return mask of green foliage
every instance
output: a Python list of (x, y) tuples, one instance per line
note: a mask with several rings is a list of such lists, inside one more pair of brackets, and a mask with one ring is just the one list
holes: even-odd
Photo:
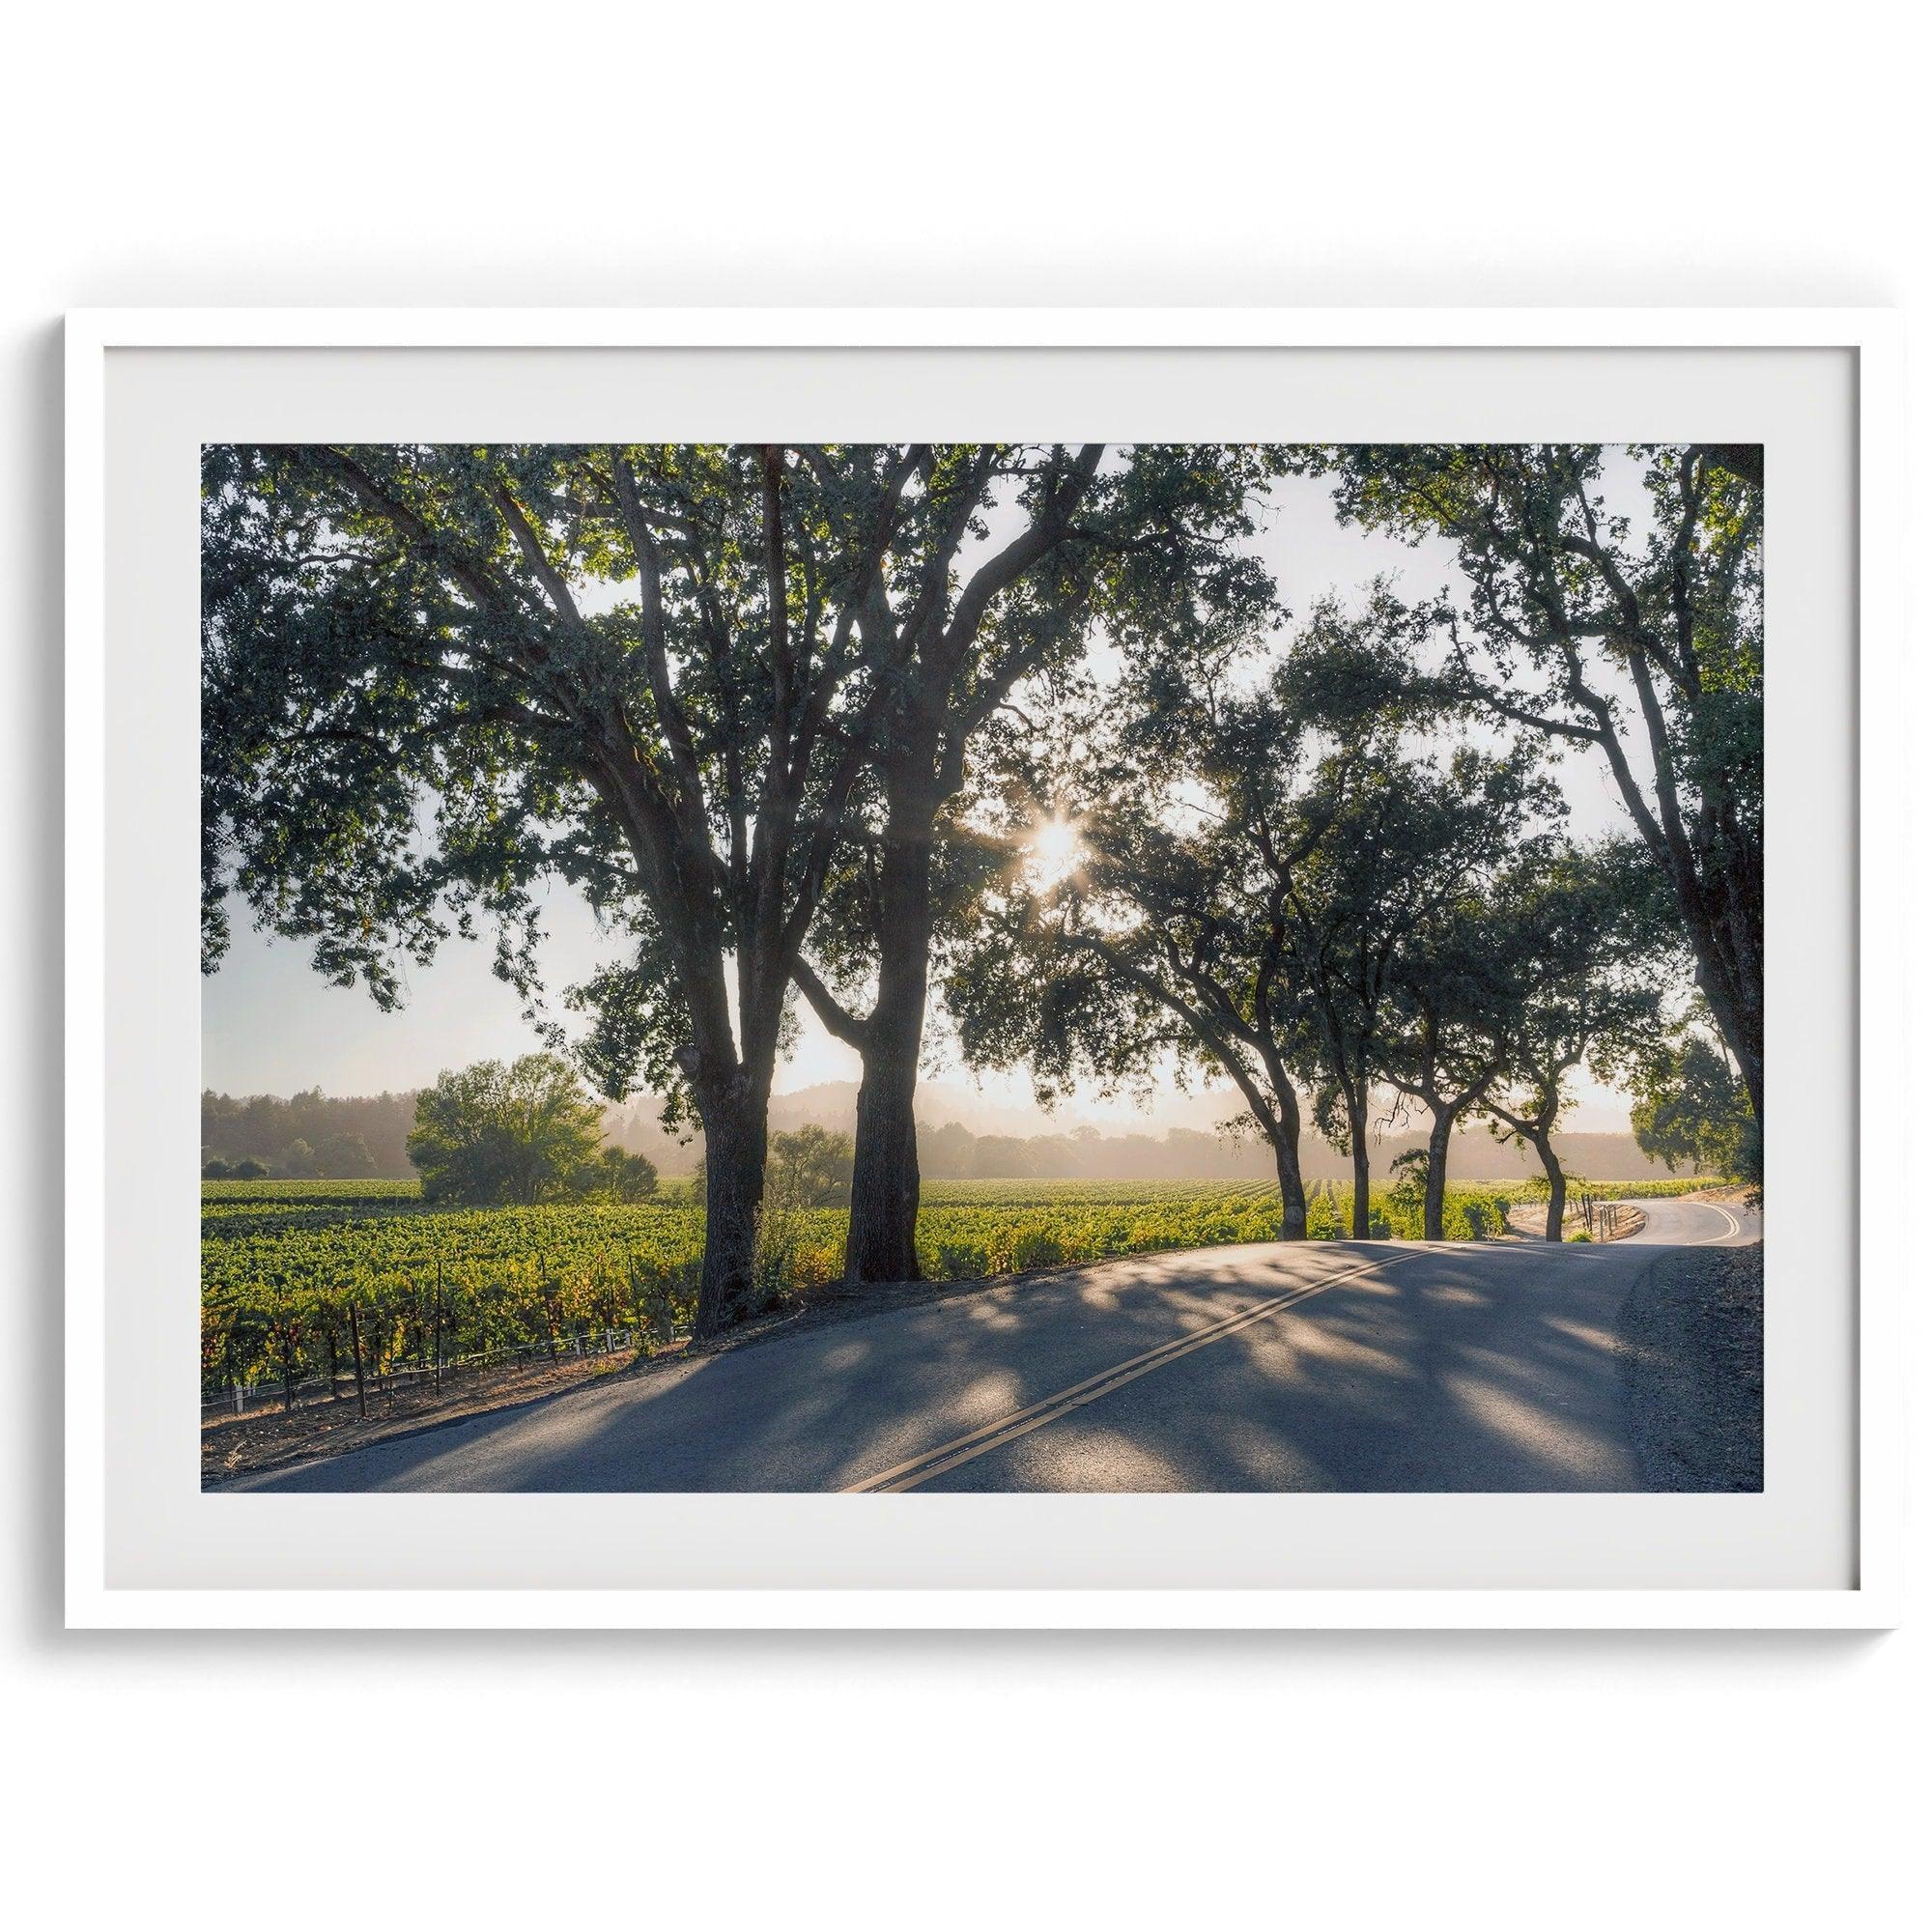
[(415, 1128), (408, 1142), (409, 1156), (422, 1177), (425, 1198), (469, 1204), (513, 1202), (528, 1206), (568, 1193), (593, 1159), (601, 1134), (598, 1108), (583, 1096), (573, 1069), (557, 1056), (531, 1053), (507, 1065), (494, 1060), (442, 1075), (417, 1097)]
[(616, 1327), (655, 1334), (689, 1320), (702, 1237), (702, 1216), (686, 1210), (577, 1203), (486, 1208), (454, 1208), (404, 1192), (342, 1191), (312, 1185), (279, 1205), (261, 1188), (238, 1197), (231, 1182), (204, 1187), (202, 1259), (205, 1371), (214, 1382), (271, 1379), (290, 1350), (310, 1374), (325, 1365), (331, 1334), (342, 1361), (349, 1311), (355, 1308), (372, 1368), (529, 1345), (560, 1350), (573, 1336)]
[(689, 1329), (696, 1308), (696, 1273), (695, 1262), (668, 1263), (656, 1257), (632, 1255), (626, 1264), (626, 1285), (631, 1309), (646, 1350), (668, 1347), (681, 1330)]
[(795, 1203), (775, 1201), (768, 1196), (759, 1215), (754, 1244), (751, 1293), (745, 1313), (753, 1315), (799, 1306), (811, 1293), (821, 1290), (839, 1277), (843, 1256), (843, 1220)]
[[(476, 1209), (427, 1201), (410, 1182), (213, 1181), (202, 1185), (202, 1361), (208, 1390), (327, 1373), (331, 1336), (337, 1372), (348, 1374), (350, 1310), (355, 1309), (369, 1372), (533, 1346), (564, 1351), (576, 1336), (629, 1329), (648, 1350), (691, 1330), (704, 1230), (702, 1208), (680, 1197), (622, 1206), (590, 1200)], [(926, 1188), (917, 1227), (921, 1266), (933, 1280), (960, 1280), (1189, 1247), (1275, 1239), (1280, 1207), (1271, 1183), (947, 1181)], [(757, 1244), (758, 1307), (792, 1307), (840, 1278), (845, 1216), (837, 1210), (794, 1208), (766, 1216)], [(1532, 1182), (1449, 1189), (1454, 1226), (1500, 1235), (1511, 1205), (1533, 1198)], [(1420, 1238), (1421, 1213), (1378, 1184), (1371, 1194), (1376, 1238)], [(1326, 1237), (1347, 1232), (1351, 1191), (1328, 1182), (1311, 1200), (1311, 1232)], [(1681, 1179), (1606, 1190), (1631, 1195), (1684, 1192), (1699, 1183)]]
[[(1473, 985), (1495, 952), (1466, 914), (1496, 871), (1548, 859), (1560, 804), (1536, 745), (1426, 750), (1415, 738), (1440, 706), (1414, 676), (1432, 621), (1375, 585), (1359, 611), (1321, 601), (1281, 654), (1257, 666), (1171, 638), (1145, 640), (1065, 760), (1017, 774), (1009, 811), (1017, 837), (1041, 820), (1078, 822), (1083, 858), (1065, 877), (1037, 886), (1019, 865), (984, 898), (982, 927), (953, 953), (946, 980), (949, 1010), (969, 1062), (992, 1065), (1026, 1062), (1046, 1097), (1087, 1078), (1108, 1089), (1147, 1082), (1165, 1065), (1233, 1080), (1264, 1145), (1281, 1148), (1307, 1122), (1337, 1146), (1367, 1136), (1369, 1094), (1399, 1071), (1433, 1087), (1451, 1042), (1472, 1033)], [(1458, 991), (1448, 1019), (1416, 989)], [(1411, 1033), (1430, 1041), (1403, 1060), (1395, 1049)]]
[(375, 1176), (376, 1162), (362, 1135), (351, 1132), (338, 1132), (326, 1136), (318, 1147), (299, 1134), (277, 1149), (270, 1162), (248, 1159), (236, 1163), (217, 1155), (206, 1158), (202, 1171), (203, 1179), (248, 1179), (270, 1175), (279, 1179), (305, 1181), (326, 1178), (346, 1180)]
[[(1252, 548), (1254, 497), (1284, 460), (1264, 445), (970, 444), (310, 445), (204, 445), (202, 500), (204, 966), (219, 963), (236, 895), (271, 930), (308, 942), (324, 978), (400, 1006), (410, 965), (428, 963), (452, 936), (493, 939), (496, 965), (554, 1045), (563, 1038), (539, 969), (542, 906), (554, 881), (580, 892), (619, 941), (618, 955), (561, 1000), (583, 1018), (577, 1062), (611, 1098), (644, 1088), (664, 1097), (668, 1125), (696, 1115), (738, 1146), (758, 1116), (789, 1027), (790, 983), (807, 935), (822, 933), (830, 977), (850, 990), (886, 941), (924, 952), (930, 923), (917, 914), (889, 935), (863, 918), (850, 852), (887, 812), (920, 849), (964, 781), (967, 749), (1022, 677), (1076, 673), (1096, 622), (1124, 649), (1159, 635), (1218, 641), (1266, 618), (1274, 586)], [(704, 1321), (719, 1326), (741, 1297), (750, 1214), (734, 1212), (714, 1228)], [(544, 1187), (432, 1147), (434, 1183), (468, 1198), (539, 1199)]]
[(854, 1151), (852, 1136), (832, 1132), (817, 1123), (810, 1123), (793, 1132), (781, 1132), (770, 1137), (766, 1174), (766, 1198), (768, 1206), (781, 1210), (843, 1206), (849, 1203)]
[(326, 1138), (316, 1147), (315, 1155), (318, 1174), (331, 1178), (352, 1179), (374, 1176), (376, 1169), (375, 1159), (363, 1136), (353, 1132), (339, 1132)]
[(1759, 1135), (1741, 1081), (1719, 1050), (1701, 1034), (1690, 1033), (1657, 1051), (1640, 1065), (1631, 1126), (1640, 1150), (1674, 1171), (1683, 1164), (1697, 1172), (1754, 1182), (1762, 1179)]
[(660, 1179), (655, 1165), (646, 1157), (611, 1145), (603, 1149), (595, 1160), (579, 1169), (573, 1179), (573, 1190), (580, 1195), (601, 1199), (619, 1204), (635, 1204), (656, 1195)]
[(413, 1120), (414, 1092), (333, 1097), (314, 1088), (288, 1096), (262, 1094), (237, 1096), (205, 1089), (201, 1096), (201, 1139), (204, 1160), (218, 1159), (229, 1165), (249, 1156), (282, 1171), (283, 1151), (298, 1139), (310, 1145), (322, 1178), (345, 1179), (410, 1174), (404, 1144)]
[[(1571, 1071), (1588, 1063), (1602, 1078), (1619, 1079), (1636, 1060), (1653, 1050), (1666, 1024), (1660, 981), (1674, 966), (1683, 942), (1672, 914), (1659, 902), (1658, 873), (1626, 843), (1611, 842), (1584, 850), (1565, 849), (1510, 869), (1499, 880), (1474, 927), (1492, 963), (1485, 975), (1488, 995), (1477, 1002), (1476, 1028), (1493, 1073), (1480, 1103), (1496, 1140), (1535, 1148), (1545, 1163), (1557, 1158), (1553, 1137), (1571, 1103), (1565, 1084)], [(1547, 1168), (1538, 1184), (1547, 1197), (1549, 1184)]]
[(202, 1190), (203, 1204), (268, 1205), (291, 1203), (354, 1203), (375, 1201), (421, 1201), (422, 1191), (419, 1179), (387, 1179), (291, 1180), (285, 1178), (245, 1177), (232, 1173), (226, 1177), (212, 1177)]
[(1671, 1198), (1700, 1190), (1709, 1184), (1708, 1179), (1691, 1177), (1669, 1179), (1651, 1179), (1606, 1183), (1593, 1183), (1571, 1177), (1571, 1186), (1576, 1189), (1584, 1189), (1609, 1200), (1659, 1198)]
[(1604, 445), (1366, 444), (1300, 448), (1289, 458), (1294, 469), (1328, 479), (1342, 519), (1413, 543), (1439, 536), (1456, 546), (1463, 584), (1435, 612), (1448, 649), (1418, 669), (1418, 686), (1483, 721), (1523, 726), (1600, 753), (1658, 885), (1670, 901), (1721, 1029), (1760, 1103), (1763, 1040), (1763, 492), (1761, 453), (1737, 446), (1630, 445), (1647, 505), (1638, 515), (1607, 481)]
[(1398, 1155), (1390, 1164), (1390, 1170), (1395, 1179), (1388, 1197), (1391, 1204), (1398, 1205), (1406, 1211), (1419, 1211), (1423, 1204), (1429, 1162), (1427, 1151), (1422, 1148), (1412, 1148)]

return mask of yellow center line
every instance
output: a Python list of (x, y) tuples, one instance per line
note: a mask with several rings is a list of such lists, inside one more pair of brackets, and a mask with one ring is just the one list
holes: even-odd
[(1430, 1254), (1432, 1249), (1420, 1248), (1410, 1254), (1382, 1257), (1288, 1290), (1130, 1358), (841, 1490), (841, 1493), (889, 1493), (908, 1490), (1016, 1439), (1171, 1362), (1341, 1283)]

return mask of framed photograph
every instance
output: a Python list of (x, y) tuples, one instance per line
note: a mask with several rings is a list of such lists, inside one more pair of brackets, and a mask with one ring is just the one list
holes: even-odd
[(1860, 1627), (1896, 1620), (1902, 1534), (1902, 912), (1879, 882), (1902, 872), (1902, 411), (1896, 327), (1876, 312), (331, 311), (83, 311), (68, 318), (68, 1620), (78, 1627)]

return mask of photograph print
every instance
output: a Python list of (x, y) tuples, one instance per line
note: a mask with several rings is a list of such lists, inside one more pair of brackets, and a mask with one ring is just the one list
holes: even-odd
[(205, 1490), (291, 1492), (1756, 1492), (1762, 1489), (1763, 456), (1755, 444), (206, 444), (200, 518), (202, 793), (201, 1470)]

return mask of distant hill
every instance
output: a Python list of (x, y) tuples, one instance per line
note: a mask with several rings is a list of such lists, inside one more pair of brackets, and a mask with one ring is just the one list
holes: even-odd
[[(1067, 1131), (1082, 1124), (1101, 1124), (1100, 1114), (1074, 1106), (1053, 1115), (1029, 1102), (1018, 1105), (1000, 1102), (967, 1082), (920, 1082), (915, 1107), (920, 1120), (937, 1122), (957, 1122), (976, 1134), (1035, 1135)], [(852, 1132), (856, 1122), (857, 1082), (827, 1082), (773, 1095), (770, 1116), (774, 1130), (788, 1130), (807, 1123), (817, 1123), (835, 1131)], [(1230, 1110), (1230, 1102), (1218, 1099), (1207, 1125)]]
[[(1085, 1127), (1065, 1136), (975, 1136), (956, 1122), (936, 1127), (923, 1121), (920, 1130), (921, 1167), (926, 1178), (1143, 1179), (1273, 1179), (1273, 1156), (1261, 1143), (1176, 1128), (1162, 1135), (1105, 1135)], [(1568, 1173), (1605, 1182), (1662, 1177), (1668, 1171), (1644, 1157), (1630, 1133), (1583, 1133), (1556, 1136), (1555, 1149)], [(1449, 1160), (1452, 1178), (1463, 1180), (1522, 1179), (1542, 1172), (1532, 1150), (1496, 1143), (1482, 1127), (1456, 1136)], [(1349, 1156), (1309, 1136), (1299, 1151), (1305, 1180), (1349, 1179), (1352, 1172)], [(1399, 1154), (1424, 1144), (1425, 1135), (1415, 1132), (1379, 1139), (1372, 1148), (1371, 1176), (1384, 1180)]]
[[(1160, 1113), (1168, 1120), (1178, 1111), (1192, 1123), (1141, 1132), (1115, 1124), (1122, 1109), (1047, 1114), (1037, 1107), (1003, 1105), (964, 1082), (922, 1083), (917, 1095), (922, 1170), (931, 1178), (1272, 1179), (1272, 1158), (1257, 1141), (1228, 1139), (1212, 1130), (1240, 1107), (1232, 1092), (1160, 1096)], [(1668, 1171), (1643, 1154), (1628, 1131), (1559, 1133), (1554, 1144), (1569, 1173), (1612, 1182), (1664, 1177)], [(830, 1081), (772, 1098), (772, 1130), (788, 1131), (809, 1122), (850, 1134), (856, 1121), (856, 1083)], [(1450, 1171), (1465, 1179), (1514, 1179), (1541, 1172), (1533, 1150), (1497, 1143), (1481, 1123), (1455, 1137)], [(1348, 1179), (1352, 1171), (1349, 1159), (1310, 1133), (1304, 1136), (1300, 1156), (1307, 1179)], [(1379, 1138), (1372, 1153), (1372, 1172), (1383, 1179), (1397, 1155), (1425, 1144), (1420, 1130)]]
[[(964, 1083), (923, 1083), (917, 1098), (922, 1172), (931, 1179), (1271, 1179), (1272, 1158), (1257, 1141), (1221, 1136), (1210, 1127), (1236, 1110), (1232, 1094), (1185, 1095), (1186, 1111), (1204, 1124), (1152, 1131), (1111, 1130), (1078, 1109), (1064, 1118), (1028, 1106), (1002, 1105)], [(1555, 1146), (1569, 1173), (1612, 1182), (1662, 1177), (1668, 1171), (1644, 1156), (1628, 1131), (1558, 1134)], [(809, 1122), (850, 1135), (856, 1122), (856, 1083), (830, 1081), (773, 1097), (769, 1119), (773, 1132), (793, 1131)], [(1455, 1138), (1451, 1173), (1463, 1179), (1515, 1179), (1541, 1172), (1533, 1151), (1498, 1143), (1479, 1124)], [(688, 1173), (695, 1165), (702, 1139), (678, 1147), (658, 1128), (654, 1101), (632, 1101), (621, 1129), (625, 1145), (647, 1153), (666, 1175)], [(1350, 1178), (1350, 1159), (1310, 1134), (1302, 1142), (1302, 1170), (1309, 1180)], [(1422, 1131), (1378, 1139), (1372, 1153), (1372, 1173), (1383, 1179), (1397, 1155), (1425, 1142)]]
[[(931, 1179), (1271, 1179), (1272, 1158), (1258, 1141), (1222, 1136), (1204, 1125), (1119, 1131), (1072, 1109), (1065, 1120), (1031, 1107), (1003, 1106), (963, 1083), (933, 1083), (919, 1090), (921, 1170)], [(313, 1090), (288, 1097), (203, 1094), (203, 1158), (258, 1159), (274, 1171), (320, 1172), (330, 1179), (364, 1174), (404, 1178), (412, 1174), (403, 1145), (413, 1119), (413, 1093), (336, 1098)], [(640, 1096), (606, 1115), (606, 1131), (617, 1143), (651, 1159), (668, 1179), (692, 1173), (702, 1150), (701, 1134), (681, 1142), (664, 1131), (655, 1098)], [(1628, 1131), (1558, 1134), (1557, 1150), (1569, 1172), (1601, 1181), (1634, 1180), (1667, 1173), (1641, 1153)], [(770, 1117), (773, 1132), (786, 1132), (811, 1122), (849, 1135), (856, 1118), (856, 1084), (835, 1081), (774, 1096)], [(1451, 1159), (1452, 1176), (1467, 1180), (1519, 1179), (1540, 1171), (1530, 1150), (1499, 1144), (1480, 1125), (1456, 1137)], [(1350, 1177), (1349, 1159), (1309, 1133), (1302, 1143), (1303, 1173), (1310, 1181)], [(1398, 1155), (1424, 1143), (1419, 1131), (1380, 1139), (1372, 1153), (1372, 1173), (1381, 1180)], [(1193, 1117), (1210, 1124), (1233, 1110), (1227, 1095), (1187, 1095)], [(309, 1165), (292, 1168), (289, 1151), (298, 1143)]]

